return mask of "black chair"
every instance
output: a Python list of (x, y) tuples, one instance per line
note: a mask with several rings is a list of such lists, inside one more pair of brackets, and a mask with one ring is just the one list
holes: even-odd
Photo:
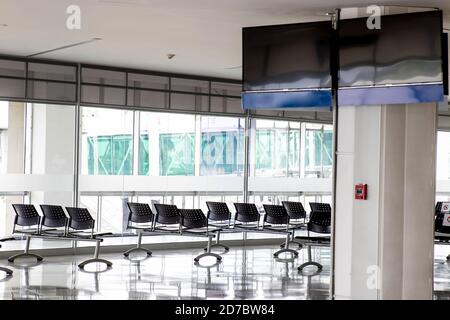
[(194, 258), (194, 262), (198, 262), (201, 258), (210, 256), (211, 257), (215, 257), (219, 262), (223, 258), (219, 255), (211, 252), (212, 242), (212, 238), (215, 237), (215, 232), (221, 231), (218, 228), (210, 229), (208, 225), (208, 220), (201, 209), (178, 209), (181, 216), (181, 234), (186, 233), (196, 235), (200, 235), (208, 237), (208, 244), (206, 250), (206, 252)]
[[(258, 210), (255, 204), (251, 203), (234, 203), (236, 211), (235, 216), (234, 226), (246, 229), (259, 229), (260, 221), (260, 215)], [(238, 225), (236, 221), (240, 222)]]
[(176, 205), (163, 204), (155, 203), (156, 215), (155, 221), (153, 226), (153, 230), (162, 231), (172, 233), (179, 233), (182, 227), (181, 224), (181, 215)]
[(290, 253), (297, 257), (298, 253), (297, 251), (289, 248), (290, 238), (293, 231), (289, 224), (289, 217), (286, 210), (283, 206), (277, 205), (267, 205), (263, 205), (265, 212), (263, 223), (263, 229), (273, 231), (282, 231), (286, 232), (286, 247), (281, 249), (274, 253), (274, 257), (278, 258), (279, 254), (284, 253)]
[(232, 215), (226, 203), (224, 202), (215, 202), (207, 201), (206, 204), (208, 208), (207, 216), (208, 220), (212, 221), (214, 222), (209, 225), (220, 227), (230, 227), (231, 225), (231, 219)]
[[(291, 239), (290, 238), (290, 243), (296, 243), (301, 249), (302, 244), (295, 240), (295, 231), (303, 228), (306, 224), (306, 211), (303, 206), (301, 202), (283, 201), (282, 204), (286, 210), (289, 217), (289, 225), (294, 226)], [(285, 244), (283, 244), (279, 247), (284, 247)], [(302, 222), (298, 220), (303, 220)]]
[[(94, 238), (95, 221), (92, 217), (87, 208), (83, 208), (71, 207), (66, 207), (67, 212), (69, 216), (68, 227), (68, 235), (84, 236), (86, 231), (89, 230), (90, 236), (92, 238)], [(75, 230), (70, 233), (70, 229)]]
[[(127, 225), (127, 229), (138, 229), (145, 230), (152, 229), (155, 217), (149, 205), (145, 203), (136, 203), (128, 202), (127, 204), (129, 211), (129, 213)], [(130, 253), (139, 251), (143, 251), (149, 256), (153, 255), (151, 251), (143, 247), (142, 246), (142, 232), (138, 232), (138, 242), (137, 247), (127, 250), (124, 254), (125, 257), (128, 257)]]
[[(313, 242), (317, 245), (328, 245), (330, 241), (331, 225), (331, 206), (326, 203), (310, 203), (311, 212), (307, 226), (308, 237), (295, 237), (298, 239), (306, 239)], [(304, 268), (311, 265), (316, 266), (319, 273), (324, 267), (319, 263), (311, 261), (311, 246), (315, 244), (308, 243), (308, 260), (310, 261), (304, 263), (298, 267), (298, 271), (303, 271)], [(316, 237), (318, 236), (311, 237), (310, 232), (322, 234), (327, 234), (327, 236)]]
[[(208, 208), (207, 216), (209, 225), (210, 226), (227, 229), (231, 228), (231, 217), (232, 215), (226, 203), (222, 202), (212, 202), (208, 201), (206, 204)], [(220, 235), (221, 231), (218, 231), (216, 235), (216, 243), (212, 244), (212, 247), (222, 247), (225, 251), (229, 251), (229, 247), (220, 243)], [(213, 220), (213, 223), (209, 222)]]
[[(84, 208), (70, 207), (66, 207), (66, 210), (69, 216), (67, 238), (70, 240), (71, 237), (77, 238), (78, 237), (80, 238), (87, 237), (95, 240), (98, 236), (110, 234), (111, 233), (94, 233), (95, 221), (90, 214), (88, 209)], [(106, 264), (109, 267), (113, 266), (111, 262), (107, 260), (98, 258), (99, 254), (99, 250), (100, 242), (96, 242), (95, 258), (89, 259), (78, 265), (82, 269), (88, 264), (97, 262)], [(70, 228), (74, 230), (73, 232), (70, 232)], [(85, 231), (87, 230), (91, 230), (87, 233)]]
[[(41, 221), (41, 225), (40, 227), (41, 233), (45, 233), (49, 232), (54, 229), (47, 230), (45, 231), (43, 227), (54, 228), (64, 228), (63, 235), (67, 235), (68, 219), (66, 215), (62, 206), (52, 205), (40, 205), (41, 210), (43, 214)], [(55, 233), (50, 233), (53, 234)]]
[[(40, 225), (41, 217), (38, 213), (34, 205), (28, 204), (11, 204), (16, 214), (14, 221), (13, 233), (36, 234), (40, 234)], [(21, 229), (17, 230), (15, 226), (28, 227), (36, 227), (36, 229)]]
[[(16, 214), (14, 221), (13, 233), (19, 233), (29, 235), (40, 235), (40, 224), (41, 218), (36, 209), (34, 205), (22, 204), (12, 204), (13, 207)], [(25, 248), (25, 252), (14, 255), (8, 258), (8, 262), (14, 262), (16, 258), (32, 257), (36, 258), (38, 262), (42, 261), (44, 259), (38, 255), (33, 253), (29, 253), (30, 242), (30, 238), (27, 236)], [(29, 229), (27, 230), (23, 229), (17, 230), (16, 225), (23, 227), (36, 227), (36, 229)]]

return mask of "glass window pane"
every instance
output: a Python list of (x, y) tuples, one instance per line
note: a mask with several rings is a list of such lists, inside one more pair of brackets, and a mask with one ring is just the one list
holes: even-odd
[(299, 148), (300, 138), (300, 129), (296, 128), (286, 121), (279, 121), (256, 119), (255, 144), (251, 151), (254, 152), (255, 176), (269, 176), (274, 177), (299, 176), (300, 146)]
[(148, 75), (144, 74), (140, 74), (128, 73), (128, 86), (138, 88), (145, 88), (154, 89), (169, 90), (169, 78), (167, 77)]
[(36, 99), (51, 100), (59, 101), (76, 102), (76, 85), (67, 83), (58, 83), (42, 81), (28, 81), (28, 92), (27, 94), (28, 98)]
[(194, 163), (195, 153), (195, 116), (189, 115), (169, 113), (141, 112), (140, 127), (139, 175), (172, 176), (187, 176), (195, 174), (195, 167)]
[(104, 104), (109, 105), (113, 105), (124, 106), (125, 104), (126, 89), (97, 86), (83, 85), (81, 91), (81, 101), (85, 103)]
[(98, 84), (111, 85), (126, 86), (126, 73), (124, 72), (107, 70), (99, 69), (86, 68), (82, 68), (81, 81), (84, 83), (93, 83)]
[(245, 122), (243, 118), (213, 117), (201, 116), (201, 154), (200, 175), (240, 175), (243, 173), (244, 159), (244, 130)]
[(209, 100), (208, 96), (204, 96), (188, 94), (183, 94), (174, 93), (171, 94), (170, 107), (172, 109), (180, 110), (203, 111), (208, 111), (208, 106)]
[(146, 90), (128, 90), (128, 98), (127, 105), (137, 107), (147, 107), (164, 109), (168, 107), (169, 93), (165, 92), (152, 91)]
[(332, 127), (331, 125), (311, 124), (306, 124), (305, 137), (305, 177), (327, 178), (331, 176), (332, 170), (332, 150), (333, 138)]
[(209, 81), (191, 79), (175, 78), (171, 78), (171, 90), (198, 93), (209, 93)]
[(25, 98), (25, 80), (10, 79), (4, 78), (0, 78), (0, 95), (1, 97), (12, 98)]
[(241, 84), (237, 84), (218, 82), (211, 82), (211, 94), (223, 95), (240, 97), (241, 96), (242, 86)]
[(30, 78), (47, 79), (52, 80), (69, 81), (76, 82), (76, 66), (69, 66), (53, 64), (33, 63), (28, 63), (28, 77)]
[(133, 111), (98, 108), (82, 107), (82, 174), (97, 175), (131, 175), (133, 163)]
[(0, 59), (0, 76), (26, 77), (25, 76), (25, 62), (9, 60), (6, 60)]

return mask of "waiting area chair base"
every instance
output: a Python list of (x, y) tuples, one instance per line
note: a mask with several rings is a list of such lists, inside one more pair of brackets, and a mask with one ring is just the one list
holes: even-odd
[(12, 256), (8, 258), (8, 262), (13, 263), (14, 263), (16, 259), (21, 258), (29, 258), (27, 257), (35, 258), (39, 262), (43, 260), (43, 257), (36, 254), (31, 253), (27, 252), (22, 253), (18, 254)]
[(80, 269), (84, 269), (85, 266), (92, 263), (105, 263), (108, 268), (112, 267), (112, 262), (109, 261), (104, 259), (96, 258), (91, 258), (93, 259), (89, 259), (79, 264), (78, 266)]
[(136, 252), (143, 252), (147, 254), (147, 256), (151, 256), (152, 254), (153, 253), (149, 250), (143, 247), (135, 247), (137, 248), (132, 248), (123, 253), (123, 254), (125, 257), (129, 257), (130, 254)]
[(0, 271), (5, 272), (9, 278), (9, 276), (12, 276), (13, 272), (13, 271), (7, 268), (3, 267), (0, 266)]
[(209, 252), (205, 252), (207, 253), (204, 253), (194, 258), (195, 263), (196, 262), (197, 262), (201, 261), (199, 260), (205, 257), (215, 257), (217, 261), (221, 261), (222, 259), (223, 258), (219, 255), (214, 253)]
[[(220, 247), (218, 248), (223, 248), (225, 252), (228, 252), (229, 251), (229, 247), (225, 245), (218, 243), (213, 244), (211, 245), (211, 249), (213, 248)], [(209, 248), (204, 248), (204, 251), (207, 251), (208, 249)]]
[(292, 249), (287, 248), (285, 249), (281, 249), (276, 252), (273, 254), (274, 258), (278, 258), (279, 254), (286, 253), (291, 253), (294, 257), (298, 257), (298, 253), (297, 251)]
[(298, 271), (303, 272), (304, 268), (308, 266), (316, 266), (317, 268), (317, 272), (318, 272), (322, 271), (323, 267), (321, 264), (313, 261), (309, 261), (304, 263), (298, 267)]

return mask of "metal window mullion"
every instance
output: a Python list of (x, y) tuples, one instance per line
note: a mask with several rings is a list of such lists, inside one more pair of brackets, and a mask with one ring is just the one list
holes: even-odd
[(81, 68), (79, 63), (77, 66), (77, 97), (75, 107), (75, 117), (74, 122), (75, 120), (74, 145), (74, 170), (73, 175), (74, 173), (73, 188), (73, 205), (78, 208), (80, 195), (79, 192), (79, 186), (80, 164), (81, 157), (80, 153), (80, 149), (81, 137), (80, 139), (81, 132), (80, 128), (81, 124), (81, 108), (80, 104), (81, 96)]
[(195, 130), (194, 151), (194, 176), (200, 176), (201, 153), (201, 116), (197, 115), (195, 117)]
[(134, 111), (133, 118), (133, 155), (132, 153), (133, 164), (132, 173), (134, 176), (139, 175), (139, 169), (140, 141), (140, 111)]
[(248, 202), (249, 192), (248, 183), (249, 185), (249, 171), (250, 173), (249, 166), (250, 166), (249, 161), (250, 139), (251, 129), (252, 131), (251, 124), (251, 119), (249, 113), (247, 112), (245, 119), (245, 125), (244, 146), (244, 181), (243, 192), (244, 202)]

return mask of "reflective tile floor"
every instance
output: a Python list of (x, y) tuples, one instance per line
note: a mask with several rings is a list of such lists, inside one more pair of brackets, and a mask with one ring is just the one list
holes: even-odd
[[(79, 271), (77, 264), (90, 256), (46, 257), (42, 263), (36, 265), (33, 260), (25, 259), (18, 261), (18, 265), (9, 266), (14, 272), (14, 276), (7, 278), (0, 278), (0, 299), (85, 299), (89, 300), (108, 299), (323, 299), (329, 299), (330, 263), (330, 248), (317, 247), (312, 249), (312, 259), (325, 265), (321, 273), (315, 274), (312, 266), (301, 275), (296, 268), (307, 259), (307, 250), (301, 250), (298, 258), (288, 261), (276, 261), (271, 257), (278, 247), (257, 246), (259, 247), (232, 247), (230, 251), (223, 256), (223, 262), (209, 267), (215, 260), (204, 259), (201, 266), (194, 265), (193, 258), (199, 253), (198, 249), (165, 251), (154, 251), (152, 257), (146, 259), (141, 255), (134, 255), (130, 260), (122, 258), (120, 253), (102, 255), (102, 257), (113, 262), (113, 267), (106, 271), (102, 265), (93, 265), (86, 267), (86, 271)], [(434, 299), (450, 299), (450, 264), (445, 259), (450, 250), (450, 246), (435, 246), (435, 258)], [(7, 261), (1, 260), (0, 265), (7, 266)]]
[[(209, 258), (202, 259), (202, 266), (194, 266), (193, 259), (199, 253), (199, 249), (168, 251), (154, 251), (152, 257), (143, 260), (143, 256), (136, 255), (129, 260), (123, 258), (120, 253), (100, 256), (113, 262), (113, 267), (105, 271), (103, 267), (95, 264), (87, 267), (85, 272), (79, 271), (77, 263), (90, 256), (47, 257), (41, 264), (33, 265), (33, 260), (24, 259), (16, 262), (21, 266), (9, 266), (14, 272), (13, 277), (0, 279), (0, 299), (179, 299), (327, 299), (329, 294), (329, 249), (317, 247), (312, 250), (312, 258), (324, 265), (323, 271), (313, 276), (315, 269), (309, 266), (304, 276), (297, 271), (297, 266), (307, 260), (306, 250), (301, 250), (298, 258), (284, 262), (276, 261), (271, 257), (278, 247), (259, 247), (232, 247), (230, 251), (224, 255), (222, 263), (205, 268), (216, 261)], [(5, 260), (1, 260), (0, 265), (6, 265)]]

